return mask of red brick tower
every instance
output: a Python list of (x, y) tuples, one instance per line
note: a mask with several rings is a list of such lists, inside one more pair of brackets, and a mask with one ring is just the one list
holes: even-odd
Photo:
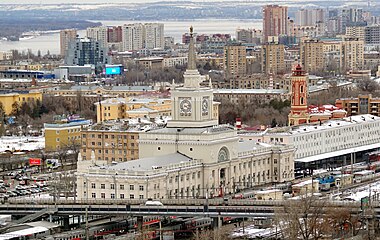
[(288, 116), (288, 123), (290, 126), (303, 124), (309, 122), (309, 116), (307, 104), (308, 90), (307, 86), (308, 82), (308, 76), (306, 72), (302, 70), (302, 67), (298, 64), (293, 72), (291, 79), (292, 88), (291, 97), (291, 108), (290, 112)]

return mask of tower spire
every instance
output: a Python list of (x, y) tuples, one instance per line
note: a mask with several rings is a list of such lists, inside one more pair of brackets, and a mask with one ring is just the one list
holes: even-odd
[(187, 69), (190, 70), (195, 70), (196, 68), (195, 52), (194, 41), (193, 32), (193, 28), (191, 25), (190, 30), (190, 40), (189, 45), (188, 60), (188, 64)]

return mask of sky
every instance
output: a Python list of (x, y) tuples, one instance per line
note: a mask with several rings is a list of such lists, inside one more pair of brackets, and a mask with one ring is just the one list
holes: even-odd
[[(82, 4), (89, 3), (137, 3), (142, 2), (140, 3), (148, 2), (152, 2), (163, 1), (161, 0), (0, 0), (0, 4), (46, 4), (75, 3), (84, 3)], [(168, 0), (171, 1), (176, 1), (180, 2), (181, 1), (186, 1), (184, 0)], [(212, 1), (210, 0), (194, 0), (197, 1)]]

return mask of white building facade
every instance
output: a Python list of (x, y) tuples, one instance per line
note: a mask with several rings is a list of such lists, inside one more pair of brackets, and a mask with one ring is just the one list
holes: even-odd
[(145, 40), (144, 38), (145, 44), (145, 48), (148, 49), (164, 49), (165, 42), (164, 41), (164, 24), (160, 23), (146, 23), (144, 26), (145, 36)]
[(331, 157), (338, 156), (350, 153), (378, 148), (380, 147), (380, 117), (375, 116), (368, 114), (358, 115), (335, 120), (331, 120), (320, 123), (308, 124), (291, 127), (269, 129), (264, 132), (258, 133), (249, 133), (239, 135), (245, 140), (250, 140), (269, 143), (280, 143), (293, 145), (296, 149), (295, 157), (295, 161), (308, 162)]
[(86, 30), (86, 34), (87, 38), (93, 39), (96, 41), (100, 42), (102, 47), (104, 48), (108, 48), (108, 41), (107, 36), (108, 28), (105, 26), (98, 26), (100, 27), (95, 27), (87, 28)]
[(139, 135), (139, 159), (107, 166), (103, 161), (84, 161), (78, 160), (77, 193), (79, 199), (92, 198), (118, 199), (175, 198), (199, 198), (221, 196), (262, 184), (286, 182), (294, 179), (294, 147), (281, 144), (265, 144), (252, 141), (240, 141), (236, 129), (228, 125), (220, 125), (214, 117), (213, 98), (213, 91), (211, 86), (205, 87), (200, 84), (206, 77), (200, 75), (196, 68), (195, 57), (194, 40), (191, 36), (188, 60), (188, 67), (184, 75), (184, 86), (172, 89), (172, 120), (168, 122), (166, 128), (153, 129)]

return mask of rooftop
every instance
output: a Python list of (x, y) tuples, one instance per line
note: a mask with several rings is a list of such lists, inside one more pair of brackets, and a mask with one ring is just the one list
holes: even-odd
[(214, 94), (287, 94), (288, 92), (287, 90), (281, 89), (216, 89), (212, 92), (214, 92)]
[(75, 121), (66, 123), (50, 123), (52, 124), (45, 123), (44, 126), (45, 130), (47, 128), (62, 128), (78, 126), (89, 125), (93, 124), (91, 120), (77, 120), (79, 121)]
[(174, 154), (169, 154), (155, 157), (143, 158), (115, 164), (103, 166), (99, 166), (91, 167), (93, 169), (101, 169), (121, 171), (138, 171), (143, 172), (155, 170), (160, 169), (166, 169), (174, 165), (193, 161), (194, 160), (182, 154), (178, 153), (172, 153)]

